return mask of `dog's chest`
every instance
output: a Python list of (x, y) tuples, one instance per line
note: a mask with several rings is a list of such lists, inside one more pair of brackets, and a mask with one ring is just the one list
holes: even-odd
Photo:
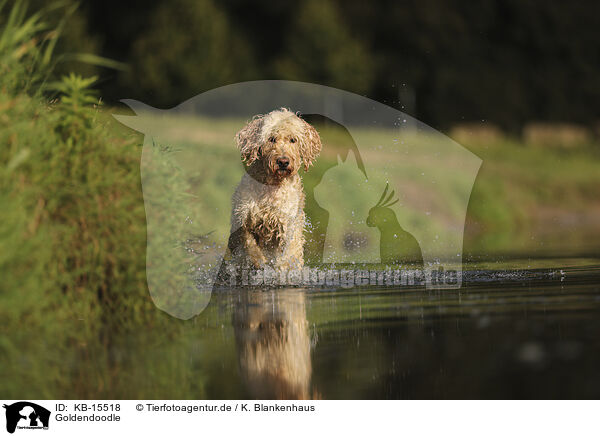
[(280, 187), (276, 187), (265, 185), (262, 192), (256, 192), (254, 200), (257, 214), (262, 215), (272, 215), (278, 217), (282, 220), (288, 220), (294, 217), (298, 213), (299, 203), (299, 196), (298, 191), (291, 186)]
[(301, 184), (291, 183), (284, 186), (255, 185), (255, 189), (248, 193), (246, 207), (248, 211), (246, 224), (257, 239), (260, 245), (273, 246), (279, 244), (287, 231), (296, 223), (303, 219), (301, 215), (303, 194)]

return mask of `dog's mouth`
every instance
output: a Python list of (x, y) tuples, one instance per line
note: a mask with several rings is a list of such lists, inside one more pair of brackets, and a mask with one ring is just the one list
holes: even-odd
[(279, 168), (275, 170), (275, 174), (280, 177), (285, 177), (289, 176), (292, 172), (292, 169), (288, 167), (289, 168)]

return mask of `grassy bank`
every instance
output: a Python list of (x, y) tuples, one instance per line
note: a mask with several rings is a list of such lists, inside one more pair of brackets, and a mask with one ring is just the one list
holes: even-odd
[[(93, 363), (98, 368), (108, 365), (109, 356), (103, 351), (115, 336), (131, 329), (161, 323), (160, 318), (147, 293), (144, 270), (146, 237), (145, 220), (139, 174), (140, 142), (137, 136), (118, 134), (110, 117), (101, 110), (98, 97), (89, 87), (93, 81), (71, 76), (54, 83), (52, 79), (52, 48), (58, 33), (45, 27), (42, 14), (25, 19), (22, 3), (18, 2), (11, 11), (4, 11), (3, 29), (0, 36), (0, 201), (2, 212), (0, 231), (0, 374), (3, 380), (0, 395), (6, 398), (27, 396), (41, 398), (68, 392), (74, 380), (83, 377), (95, 377), (94, 369), (80, 367), (81, 360), (99, 358)], [(28, 392), (19, 392), (12, 380), (27, 379), (31, 388)]]

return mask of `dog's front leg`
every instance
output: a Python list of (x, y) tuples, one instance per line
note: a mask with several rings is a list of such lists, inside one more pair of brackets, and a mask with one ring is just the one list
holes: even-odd
[(266, 259), (261, 249), (258, 244), (254, 235), (249, 229), (248, 225), (243, 225), (233, 232), (230, 236), (228, 243), (228, 247), (233, 256), (237, 257), (241, 256), (250, 262), (250, 264), (257, 268), (260, 268), (266, 264)]
[(245, 247), (247, 254), (248, 258), (253, 266), (258, 269), (264, 267), (267, 261), (267, 260), (258, 244), (254, 235), (245, 225), (242, 229), (242, 235), (243, 243)]

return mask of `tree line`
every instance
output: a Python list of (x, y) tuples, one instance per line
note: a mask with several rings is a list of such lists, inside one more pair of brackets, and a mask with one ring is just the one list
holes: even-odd
[[(209, 89), (245, 80), (284, 79), (307, 81), (337, 87), (369, 97), (398, 108), (437, 128), (445, 128), (460, 122), (492, 122), (506, 130), (519, 131), (527, 121), (574, 122), (594, 127), (600, 119), (600, 80), (596, 79), (600, 66), (598, 35), (600, 20), (596, 4), (590, 0), (575, 2), (546, 2), (539, 0), (482, 0), (475, 2), (456, 0), (381, 0), (374, 2), (351, 0), (244, 1), (240, 0), (106, 0), (101, 2), (84, 1), (65, 25), (64, 51), (89, 51), (126, 63), (129, 69), (123, 71), (101, 70), (99, 86), (105, 99), (113, 103), (122, 98), (137, 98), (157, 107), (169, 107)], [(45, 2), (38, 0), (31, 7), (41, 7)], [(70, 65), (69, 69), (91, 69)]]

